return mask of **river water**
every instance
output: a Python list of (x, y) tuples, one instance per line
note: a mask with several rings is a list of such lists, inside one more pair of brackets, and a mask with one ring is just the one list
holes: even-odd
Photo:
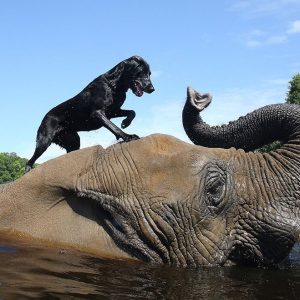
[(244, 267), (184, 268), (123, 261), (104, 260), (85, 254), (70, 250), (45, 248), (30, 245), (23, 242), (18, 244), (9, 242), (0, 238), (0, 299), (134, 299), (235, 299), (240, 300), (251, 299), (300, 299), (300, 244), (296, 245), (290, 255), (288, 260), (278, 267), (269, 269)]

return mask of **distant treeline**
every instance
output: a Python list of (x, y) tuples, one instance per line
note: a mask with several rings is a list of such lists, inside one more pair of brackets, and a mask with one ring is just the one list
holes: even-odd
[(27, 160), (27, 159), (19, 157), (16, 153), (0, 153), (0, 183), (2, 183), (12, 181), (18, 178), (24, 174), (25, 167)]
[(300, 106), (300, 73), (299, 73), (295, 75), (289, 83), (289, 89), (287, 94), (286, 101), (288, 103), (295, 104), (299, 104)]

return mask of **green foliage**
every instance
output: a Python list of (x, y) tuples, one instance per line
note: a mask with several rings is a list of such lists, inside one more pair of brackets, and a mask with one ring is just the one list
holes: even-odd
[(279, 148), (283, 144), (279, 141), (275, 141), (271, 143), (263, 146), (260, 148), (254, 151), (256, 151), (261, 153), (273, 151)]
[(28, 159), (18, 157), (15, 153), (0, 153), (0, 183), (2, 183), (14, 180), (18, 178), (24, 174), (25, 167), (27, 160)]
[(299, 104), (300, 106), (300, 73), (299, 73), (295, 75), (289, 83), (289, 90), (287, 94), (286, 102), (288, 103), (295, 104)]

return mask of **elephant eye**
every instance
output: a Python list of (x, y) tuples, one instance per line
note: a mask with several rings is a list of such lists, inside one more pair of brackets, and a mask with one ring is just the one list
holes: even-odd
[(207, 183), (206, 190), (207, 196), (209, 201), (211, 205), (216, 206), (218, 206), (222, 200), (225, 189), (225, 183), (223, 179), (221, 178), (217, 178)]
[(223, 207), (223, 203), (225, 198), (226, 187), (227, 177), (226, 173), (227, 174), (226, 170), (225, 170), (219, 166), (213, 165), (215, 166), (211, 166), (207, 169), (208, 173), (205, 184), (205, 191), (206, 195), (205, 196), (208, 208), (213, 210), (214, 211), (215, 211), (220, 208)]

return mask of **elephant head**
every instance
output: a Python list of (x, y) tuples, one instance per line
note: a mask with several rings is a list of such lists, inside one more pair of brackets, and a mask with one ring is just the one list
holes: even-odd
[[(156, 134), (132, 142), (115, 144), (105, 149), (98, 146), (75, 151), (42, 164), (0, 192), (0, 231), (26, 236), (55, 245), (71, 246), (103, 257), (128, 258), (157, 263), (175, 264), (181, 266), (203, 266), (241, 264), (263, 265), (277, 263), (287, 256), (298, 237), (300, 226), (299, 181), (299, 147), (300, 111), (297, 106), (276, 105), (261, 109), (236, 122), (242, 124), (232, 138), (226, 127), (212, 128), (203, 124), (205, 131), (213, 130), (219, 147), (223, 141), (218, 135), (218, 130), (230, 137), (227, 147), (235, 141), (244, 144), (236, 138), (238, 133), (243, 137), (245, 145), (261, 139), (258, 135), (265, 135), (264, 130), (271, 131), (269, 127), (275, 128), (286, 141), (282, 148), (274, 152), (266, 154), (247, 152), (241, 149), (208, 148), (183, 142), (171, 136)], [(198, 133), (202, 131), (198, 108), (207, 105), (196, 92), (190, 89), (184, 112), (184, 126), (194, 141), (198, 141)], [(229, 128), (235, 128), (235, 123), (230, 123)]]
[[(269, 105), (257, 110), (226, 125), (218, 126), (210, 126), (203, 121), (199, 114), (204, 109), (211, 103), (212, 97), (208, 94), (201, 94), (189, 87), (187, 91), (187, 99), (182, 114), (183, 125), (186, 132), (193, 143), (207, 147), (212, 147), (209, 151), (219, 153), (215, 161), (223, 162), (223, 153), (230, 152), (230, 160), (225, 160), (231, 179), (227, 187), (235, 193), (229, 193), (229, 199), (238, 209), (234, 215), (235, 223), (229, 235), (234, 236), (230, 256), (234, 261), (253, 264), (267, 264), (280, 261), (294, 244), (299, 237), (300, 221), (300, 106), (288, 104)], [(251, 152), (256, 149), (275, 140), (280, 140), (283, 144), (278, 150), (267, 153)], [(223, 212), (223, 218), (228, 219), (228, 213)], [(219, 184), (213, 189), (217, 192)]]

